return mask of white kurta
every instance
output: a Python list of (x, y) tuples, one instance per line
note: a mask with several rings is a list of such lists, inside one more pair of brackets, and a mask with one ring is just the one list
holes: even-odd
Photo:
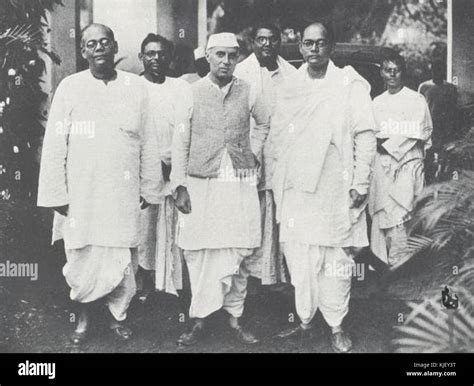
[[(178, 216), (171, 193), (171, 187), (169, 182), (165, 182), (159, 196), (165, 197), (164, 202), (157, 205), (153, 205), (142, 211), (141, 224), (141, 235), (139, 251), (139, 265), (146, 270), (155, 270), (155, 288), (176, 295), (178, 290), (182, 289), (182, 255), (175, 242), (175, 236)], [(156, 130), (158, 146), (157, 153), (161, 161), (171, 167), (171, 160), (173, 133), (180, 128), (183, 123), (189, 116), (192, 106), (192, 96), (190, 86), (184, 80), (167, 77), (162, 84), (146, 81), (151, 105), (153, 109), (150, 113), (153, 120), (153, 126)]]
[[(179, 214), (178, 245), (185, 250), (194, 250), (218, 248), (257, 248), (261, 242), (259, 201), (256, 187), (257, 181), (255, 176), (240, 178), (233, 178), (234, 172), (230, 157), (225, 148), (221, 161), (221, 170), (219, 178), (204, 178), (186, 177), (190, 141), (190, 124), (189, 119), (182, 131), (178, 130), (174, 138), (173, 151), (173, 167), (171, 175), (172, 185), (176, 186), (180, 184), (187, 186), (191, 201), (192, 210), (190, 214)], [(256, 95), (251, 93), (249, 101), (251, 111), (262, 106), (256, 100)], [(258, 143), (254, 139), (252, 149), (255, 153), (259, 154), (263, 145), (263, 141)], [(231, 82), (221, 90), (225, 95), (230, 91)], [(268, 121), (259, 129), (268, 132)], [(207, 81), (218, 87), (207, 77)], [(255, 115), (265, 116), (259, 112)], [(262, 135), (253, 137), (261, 138)], [(263, 135), (264, 140), (267, 135)]]
[(161, 180), (161, 170), (156, 154), (156, 136), (147, 114), (149, 102), (146, 87), (142, 79), (133, 74), (117, 71), (117, 78), (107, 84), (94, 78), (90, 71), (86, 70), (68, 77), (60, 83), (52, 103), (44, 140), (39, 181), (38, 206), (51, 207), (70, 205), (67, 220), (56, 213), (55, 230), (60, 232), (53, 235), (55, 240), (64, 236), (65, 249), (78, 249), (88, 245), (115, 247), (137, 247), (139, 240), (139, 199), (142, 195), (149, 203), (158, 203), (159, 184)]
[(145, 84), (138, 76), (117, 70), (117, 77), (107, 84), (97, 79), (88, 70), (68, 77), (60, 83), (52, 103), (44, 140), (39, 184), (38, 205), (48, 207), (70, 206), (67, 218), (55, 213), (53, 241), (64, 237), (67, 260), (63, 272), (71, 289), (71, 299), (85, 303), (107, 296), (109, 307), (113, 315), (119, 320), (124, 318), (131, 298), (135, 292), (135, 281), (132, 272), (132, 254), (138, 245), (139, 213), (139, 200), (141, 196), (151, 203), (158, 203), (161, 178), (161, 172), (156, 154), (156, 136), (147, 114), (149, 101)]
[(371, 243), (371, 249), (383, 261), (390, 264), (395, 263), (396, 255), (403, 250), (407, 240), (405, 224), (410, 218), (410, 213), (413, 209), (416, 196), (423, 190), (424, 179), (423, 166), (425, 152), (431, 145), (432, 122), (427, 104), (423, 96), (405, 87), (401, 91), (393, 95), (386, 92), (375, 99), (373, 103), (375, 116), (378, 129), (377, 137), (386, 141), (382, 145), (388, 154), (377, 154), (375, 162), (373, 182), (371, 186), (369, 200), (369, 212), (372, 218)]

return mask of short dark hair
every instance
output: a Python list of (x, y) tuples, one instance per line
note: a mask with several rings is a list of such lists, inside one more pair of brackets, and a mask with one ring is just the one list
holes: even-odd
[(88, 29), (89, 29), (92, 27), (100, 27), (104, 28), (107, 32), (107, 33), (112, 40), (113, 41), (115, 41), (115, 38), (113, 30), (109, 27), (103, 24), (97, 23), (92, 23), (88, 25), (81, 30), (81, 47), (82, 47), (84, 42), (83, 39), (84, 35)]
[(251, 32), (251, 36), (254, 40), (257, 34), (260, 29), (266, 29), (270, 30), (276, 35), (281, 38), (281, 32), (280, 28), (276, 25), (270, 22), (265, 20), (261, 20), (261, 21), (256, 22), (252, 28)]
[(395, 63), (401, 70), (404, 75), (406, 71), (406, 62), (404, 58), (398, 53), (390, 51), (386, 53), (383, 55), (382, 66), (384, 62), (390, 62)]
[(326, 33), (327, 40), (328, 40), (332, 43), (330, 44), (335, 44), (336, 42), (336, 37), (334, 31), (334, 30), (330, 24), (325, 22), (319, 21), (315, 21), (305, 27), (301, 30), (301, 39), (303, 39), (304, 33), (307, 28), (313, 25), (319, 24), (320, 25), (325, 29)]
[(433, 79), (436, 82), (442, 83), (446, 78), (447, 74), (447, 65), (445, 61), (440, 60), (436, 60), (431, 62), (431, 71)]
[(159, 34), (149, 33), (145, 38), (142, 43), (141, 46), (141, 52), (143, 53), (145, 49), (146, 45), (147, 45), (152, 42), (159, 43), (161, 43), (169, 53), (170, 55), (172, 54), (174, 50), (174, 46), (172, 42)]

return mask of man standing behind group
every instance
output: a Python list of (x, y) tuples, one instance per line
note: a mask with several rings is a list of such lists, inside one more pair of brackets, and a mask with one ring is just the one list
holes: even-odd
[(128, 339), (131, 335), (131, 330), (122, 324), (130, 302), (137, 290), (131, 261), (139, 242), (140, 200), (142, 208), (159, 201), (158, 193), (161, 174), (156, 155), (156, 136), (147, 115), (149, 110), (147, 92), (144, 81), (134, 74), (119, 71), (114, 69), (114, 58), (118, 51), (118, 46), (111, 29), (101, 24), (92, 24), (83, 31), (81, 42), (81, 54), (89, 62), (89, 69), (67, 77), (59, 85), (52, 104), (44, 139), (39, 183), (38, 206), (54, 208), (55, 212), (53, 239), (64, 238), (67, 263), (63, 270), (66, 280), (71, 289), (70, 298), (82, 305), (76, 329), (70, 340), (76, 344), (81, 343), (86, 337), (89, 330), (90, 303), (100, 299), (105, 301), (111, 313), (110, 328), (119, 338)]
[[(235, 77), (246, 80), (263, 99), (270, 115), (274, 111), (276, 96), (276, 88), (290, 75), (297, 71), (294, 67), (278, 55), (281, 43), (281, 32), (276, 26), (263, 22), (253, 28), (253, 54), (237, 65)], [(271, 167), (270, 142), (266, 140), (260, 161), (262, 166), (261, 171), (261, 178), (258, 185), (262, 226), (262, 244), (247, 261), (251, 275), (260, 279), (263, 285), (275, 284), (286, 280), (285, 275), (283, 257), (279, 247), (278, 228), (275, 219), (275, 208), (273, 194), (271, 188)], [(254, 125), (253, 120), (251, 130)]]
[(422, 190), (424, 183), (424, 176), (423, 165), (426, 151), (431, 145), (432, 123), (428, 106), (423, 96), (416, 92), (404, 86), (403, 82), (406, 68), (405, 61), (399, 54), (388, 55), (384, 60), (381, 74), (388, 90), (374, 100), (374, 113), (378, 129), (377, 138), (377, 153), (375, 161), (373, 182), (370, 189), (369, 204), (369, 213), (372, 218), (371, 237), (371, 249), (376, 256), (390, 266), (394, 266), (402, 255), (406, 246), (407, 240), (406, 224), (414, 207), (416, 197)]
[[(257, 161), (268, 133), (268, 116), (262, 102), (252, 94), (249, 83), (232, 76), (240, 53), (236, 36), (231, 33), (221, 33), (210, 36), (205, 54), (211, 70), (208, 76), (192, 84), (193, 104), (191, 117), (176, 132), (173, 145), (171, 181), (177, 195), (176, 204), (180, 212), (178, 244), (183, 250), (190, 278), (192, 296), (189, 317), (195, 319), (191, 331), (183, 334), (177, 342), (183, 345), (195, 344), (205, 330), (205, 317), (222, 308), (230, 314), (230, 326), (239, 342), (250, 344), (259, 342), (251, 333), (243, 329), (239, 321), (244, 309), (248, 273), (246, 259), (261, 243), (260, 216), (256, 176)], [(250, 134), (250, 116), (255, 119), (256, 126)]]
[[(171, 62), (173, 50), (173, 44), (162, 36), (151, 33), (143, 40), (139, 56), (144, 66), (144, 77), (148, 86), (148, 93), (152, 110), (148, 112), (151, 116), (158, 140), (158, 148), (155, 155), (160, 159), (164, 182), (163, 189), (159, 192), (160, 197), (164, 197), (164, 202), (157, 205), (153, 205), (142, 211), (141, 224), (140, 246), (138, 252), (140, 270), (138, 276), (143, 286), (143, 299), (144, 301), (152, 286), (158, 290), (177, 295), (177, 290), (182, 289), (182, 266), (181, 253), (175, 242), (175, 234), (178, 214), (172, 195), (169, 178), (172, 166), (171, 152), (173, 134), (179, 127), (179, 123), (184, 122), (189, 115), (192, 107), (192, 96), (190, 86), (186, 81), (166, 76)], [(154, 273), (154, 277), (150, 277), (150, 273)]]
[(277, 219), (280, 223), (280, 239), (295, 291), (296, 310), (301, 321), (300, 325), (282, 332), (279, 336), (283, 338), (307, 333), (312, 327), (310, 323), (318, 308), (332, 331), (331, 341), (334, 351), (348, 352), (352, 345), (350, 337), (342, 328), (342, 322), (349, 309), (349, 305), (354, 254), (360, 248), (368, 246), (365, 214), (364, 210), (370, 181), (371, 167), (376, 151), (375, 131), (370, 94), (370, 85), (351, 67), (337, 68), (330, 59), (335, 43), (333, 34), (327, 27), (319, 23), (313, 23), (305, 29), (300, 44), (300, 51), (306, 63), (279, 88), (276, 111), (273, 116), (270, 137), (274, 159), (273, 187), (277, 209)]

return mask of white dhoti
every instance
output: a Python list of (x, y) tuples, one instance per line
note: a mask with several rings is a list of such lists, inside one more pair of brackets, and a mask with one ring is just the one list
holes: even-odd
[(177, 291), (182, 289), (182, 253), (179, 247), (175, 244), (176, 229), (178, 218), (178, 214), (174, 204), (174, 200), (172, 196), (166, 196), (163, 204), (152, 205), (141, 212), (141, 224), (140, 245), (138, 249), (138, 260), (139, 266), (148, 271), (155, 270), (155, 286), (156, 290), (162, 291), (178, 296)]
[(408, 234), (406, 226), (406, 223), (401, 223), (393, 227), (385, 228), (383, 227), (381, 219), (382, 213), (379, 212), (372, 216), (371, 239), (371, 250), (377, 257), (390, 266), (394, 266), (403, 256), (406, 251), (408, 240)]
[(263, 190), (259, 192), (261, 216), (262, 239), (261, 246), (255, 250), (253, 254), (246, 259), (247, 266), (251, 276), (261, 279), (261, 285), (271, 285), (279, 283), (286, 283), (288, 280), (282, 251), (280, 250), (278, 225), (275, 219), (275, 205), (273, 197), (273, 192), (270, 190)]
[(351, 273), (353, 269), (354, 261), (339, 247), (326, 247), (291, 241), (282, 244), (291, 278), (291, 282), (295, 289), (295, 302), (298, 315), (302, 322), (306, 324), (310, 323), (319, 308), (328, 325), (332, 327), (339, 326), (348, 312), (349, 306), (351, 283)]
[(136, 249), (126, 248), (94, 246), (90, 245), (80, 249), (66, 249), (67, 262), (62, 271), (68, 284), (71, 288), (70, 296), (72, 300), (82, 303), (89, 303), (104, 298), (109, 309), (116, 320), (123, 321), (126, 317), (129, 305), (136, 291), (136, 286), (132, 263), (132, 255), (136, 255)]
[[(252, 253), (253, 249), (260, 246), (261, 235), (259, 202), (255, 175), (247, 179), (234, 178), (224, 172), (221, 175), (227, 178), (187, 178), (187, 187), (190, 197), (192, 210), (190, 214), (179, 214), (178, 245), (183, 249), (190, 277), (192, 297), (190, 312), (190, 317), (203, 318), (222, 307), (235, 317), (241, 316), (245, 300), (248, 272), (244, 259)], [(233, 170), (230, 157), (225, 150), (221, 164), (222, 171)]]
[(228, 248), (221, 249), (206, 249), (198, 251), (185, 251), (184, 253), (189, 273), (191, 285), (192, 297), (189, 313), (190, 318), (204, 318), (216, 311), (222, 308), (234, 317), (238, 318), (243, 314), (245, 298), (247, 293), (247, 279), (249, 272), (245, 263), (245, 258), (252, 253), (252, 249)]

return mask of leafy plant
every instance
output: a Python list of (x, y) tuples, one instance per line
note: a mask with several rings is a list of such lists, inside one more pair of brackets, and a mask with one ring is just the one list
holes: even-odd
[(447, 147), (446, 162), (439, 177), (442, 181), (425, 188), (418, 200), (418, 204), (410, 226), (411, 235), (406, 248), (401, 254), (396, 269), (424, 251), (432, 259), (438, 259), (442, 253), (445, 257), (440, 267), (454, 271), (446, 283), (460, 299), (459, 308), (449, 311), (442, 307), (440, 292), (433, 292), (421, 303), (408, 303), (412, 309), (403, 326), (397, 327), (399, 336), (393, 341), (398, 352), (474, 352), (474, 308), (473, 304), (474, 274), (474, 181), (473, 160), (474, 138), (469, 134), (464, 140)]

